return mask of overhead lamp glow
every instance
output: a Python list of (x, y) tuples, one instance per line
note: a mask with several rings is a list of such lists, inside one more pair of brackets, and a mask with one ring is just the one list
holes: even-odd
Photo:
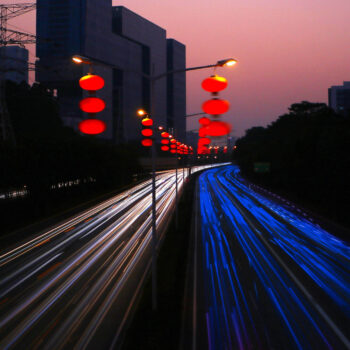
[(227, 58), (229, 59), (220, 60), (217, 62), (217, 66), (223, 67), (224, 66), (229, 66), (227, 67), (234, 66), (237, 62), (237, 60), (233, 58)]

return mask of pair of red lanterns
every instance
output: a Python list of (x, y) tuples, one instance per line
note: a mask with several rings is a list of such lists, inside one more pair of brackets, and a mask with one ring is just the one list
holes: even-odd
[(96, 97), (96, 91), (102, 89), (105, 85), (103, 78), (97, 75), (89, 73), (81, 78), (79, 81), (79, 84), (82, 89), (88, 91), (89, 96), (80, 101), (79, 106), (82, 111), (88, 113), (89, 118), (79, 123), (79, 129), (82, 133), (92, 135), (96, 135), (101, 133), (106, 130), (106, 124), (102, 121), (95, 118), (96, 114), (104, 110), (106, 106), (105, 102), (101, 99)]
[[(226, 113), (229, 109), (230, 105), (228, 101), (224, 100), (215, 97), (206, 101), (202, 104), (202, 108), (205, 113), (216, 116)], [(219, 92), (227, 88), (228, 84), (226, 78), (216, 75), (212, 75), (212, 76), (204, 80), (201, 85), (204, 90), (211, 93), (213, 96), (217, 96)]]

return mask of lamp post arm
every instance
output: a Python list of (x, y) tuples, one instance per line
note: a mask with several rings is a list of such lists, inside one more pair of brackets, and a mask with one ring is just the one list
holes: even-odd
[(199, 115), (203, 115), (207, 113), (203, 112), (198, 112), (200, 113), (188, 114), (190, 115), (185, 115), (186, 118), (191, 117), (198, 116)]
[(157, 80), (162, 78), (168, 75), (178, 73), (187, 72), (187, 71), (203, 69), (207, 68), (218, 67), (218, 64), (211, 64), (213, 65), (209, 65), (193, 67), (182, 69), (174, 70), (165, 72), (156, 76), (153, 76), (149, 78), (152, 80)]
[(98, 59), (79, 55), (72, 56), (75, 57), (82, 59), (80, 63), (94, 64), (97, 65), (108, 66), (112, 68), (115, 68), (120, 69), (124, 71), (131, 72), (138, 74), (151, 80), (151, 81), (155, 81), (164, 77), (171, 74), (180, 73), (194, 70), (198, 70), (202, 69), (222, 66), (219, 61), (215, 64), (200, 66), (186, 68), (168, 71), (158, 75), (153, 75), (154, 73), (151, 75), (145, 74), (141, 72), (134, 70), (126, 69), (126, 70), (114, 64)]

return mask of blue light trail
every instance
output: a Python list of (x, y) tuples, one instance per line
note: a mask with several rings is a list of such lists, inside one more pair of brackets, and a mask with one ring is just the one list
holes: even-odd
[(346, 336), (346, 327), (349, 323), (350, 311), (350, 280), (349, 257), (350, 247), (301, 215), (292, 212), (263, 196), (254, 192), (240, 181), (238, 168), (232, 165), (205, 171), (199, 178), (202, 239), (202, 261), (204, 280), (205, 299), (207, 310), (206, 316), (208, 348), (213, 349), (350, 349), (350, 343)]

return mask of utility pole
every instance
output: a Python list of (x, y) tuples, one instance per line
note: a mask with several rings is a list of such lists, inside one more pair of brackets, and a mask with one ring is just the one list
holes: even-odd
[(12, 30), (7, 28), (7, 21), (10, 19), (26, 13), (32, 10), (36, 7), (36, 3), (23, 3), (19, 4), (1, 4), (0, 7), (0, 140), (7, 141), (15, 145), (15, 137), (11, 121), (6, 104), (5, 81), (4, 74), (7, 68), (3, 65), (5, 61), (5, 54), (2, 48), (8, 45), (13, 45), (15, 44), (23, 47), (26, 44), (35, 43), (36, 39), (35, 35), (34, 35)]

